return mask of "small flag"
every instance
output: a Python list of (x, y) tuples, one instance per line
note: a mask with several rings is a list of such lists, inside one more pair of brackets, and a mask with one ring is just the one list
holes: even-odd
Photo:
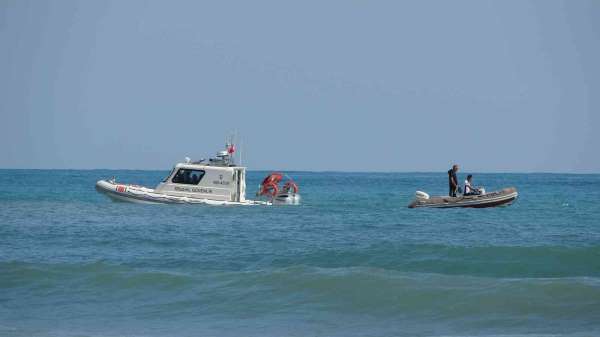
[(232, 143), (228, 148), (228, 154), (230, 154), (230, 155), (234, 153), (235, 151), (235, 147)]

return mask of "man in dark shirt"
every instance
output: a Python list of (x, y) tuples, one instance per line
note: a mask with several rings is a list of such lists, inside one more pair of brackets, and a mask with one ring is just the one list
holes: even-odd
[(458, 165), (454, 164), (452, 168), (448, 171), (449, 181), (449, 196), (454, 197), (456, 197), (456, 193), (458, 189), (458, 181), (456, 173), (457, 173), (459, 169)]

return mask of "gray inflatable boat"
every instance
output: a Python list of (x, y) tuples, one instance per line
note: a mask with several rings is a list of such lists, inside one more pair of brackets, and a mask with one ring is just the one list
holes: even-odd
[(510, 187), (498, 191), (486, 193), (479, 195), (459, 196), (455, 197), (443, 196), (438, 196), (430, 197), (426, 192), (417, 191), (415, 199), (407, 206), (410, 208), (418, 208), (422, 207), (435, 208), (453, 208), (458, 207), (469, 208), (482, 208), (509, 205), (517, 199), (518, 195), (516, 188)]

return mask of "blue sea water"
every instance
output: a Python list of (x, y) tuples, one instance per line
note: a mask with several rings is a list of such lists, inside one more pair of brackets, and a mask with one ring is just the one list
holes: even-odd
[[(301, 206), (262, 207), (231, 207), (196, 205), (143, 205), (113, 202), (94, 191), (95, 180), (116, 176), (121, 181), (153, 186), (165, 176), (167, 171), (0, 170), (0, 336), (600, 336), (600, 175), (526, 174), (475, 174), (475, 182), (489, 191), (515, 185), (521, 194), (515, 205), (491, 209), (407, 209), (415, 189), (443, 195), (447, 189), (446, 173), (341, 173), (293, 172), (303, 198)], [(252, 191), (266, 172), (249, 172), (248, 190)]]

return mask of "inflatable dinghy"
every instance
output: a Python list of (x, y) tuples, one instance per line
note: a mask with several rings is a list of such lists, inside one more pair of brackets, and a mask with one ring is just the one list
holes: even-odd
[(468, 208), (481, 208), (502, 206), (509, 205), (517, 199), (518, 195), (516, 188), (510, 187), (498, 191), (486, 193), (485, 192), (479, 195), (472, 195), (452, 197), (448, 196), (438, 196), (430, 197), (427, 193), (420, 191), (416, 191), (415, 200), (408, 205), (409, 208), (418, 208), (422, 207), (435, 208), (453, 208), (457, 207)]

